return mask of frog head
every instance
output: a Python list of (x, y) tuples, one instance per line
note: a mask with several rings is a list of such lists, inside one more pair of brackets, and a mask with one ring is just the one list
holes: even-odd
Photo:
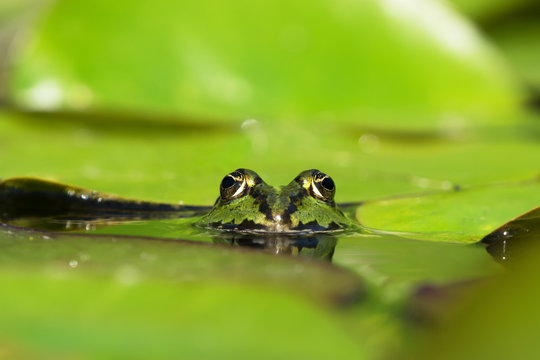
[(335, 187), (334, 181), (327, 175), (315, 169), (303, 171), (287, 185), (277, 188), (269, 185), (254, 171), (246, 169), (237, 169), (224, 177), (220, 185), (220, 194), (211, 211), (201, 219), (201, 226), (225, 230), (269, 232), (267, 233), (300, 232), (310, 232), (331, 231), (341, 229), (352, 223), (339, 209), (334, 201)]

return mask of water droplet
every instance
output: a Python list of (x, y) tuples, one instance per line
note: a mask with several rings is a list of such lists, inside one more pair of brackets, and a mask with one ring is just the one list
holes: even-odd
[(155, 254), (148, 253), (146, 252), (142, 252), (140, 255), (141, 260), (148, 261), (155, 261), (157, 257)]
[(432, 182), (430, 179), (422, 177), (417, 176), (413, 176), (411, 179), (414, 185), (415, 185), (421, 188), (428, 188), (431, 186)]
[(260, 122), (255, 119), (251, 118), (244, 120), (240, 127), (242, 131), (246, 134), (252, 145), (254, 151), (263, 152), (265, 151), (268, 145), (268, 141), (267, 136)]
[(115, 278), (117, 282), (121, 284), (126, 286), (130, 286), (136, 284), (139, 280), (139, 272), (134, 266), (126, 265), (119, 268), (118, 269), (115, 273)]
[(250, 118), (252, 119), (247, 119), (244, 121), (242, 123), (240, 127), (242, 128), (240, 129), (246, 129), (253, 126), (258, 126), (258, 122), (259, 123), (256, 119)]
[(73, 260), (69, 261), (69, 266), (72, 268), (76, 268), (78, 265), (79, 264), (77, 260)]
[(371, 154), (377, 152), (379, 149), (380, 145), (380, 141), (378, 136), (371, 134), (364, 134), (358, 139), (358, 143), (362, 151), (367, 154)]
[(60, 106), (64, 99), (64, 91), (56, 80), (52, 79), (46, 79), (34, 85), (27, 91), (25, 100), (31, 107), (44, 110), (51, 110)]
[(449, 181), (445, 180), (441, 182), (441, 189), (444, 190), (451, 190), (453, 188), (453, 184)]
[(82, 253), (79, 255), (79, 259), (83, 262), (88, 261), (90, 259), (90, 255), (85, 253)]

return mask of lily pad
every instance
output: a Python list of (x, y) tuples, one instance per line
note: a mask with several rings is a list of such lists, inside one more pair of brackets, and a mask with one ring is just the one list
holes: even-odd
[[(205, 243), (177, 239), (173, 240), (107, 235), (62, 234), (28, 230), (3, 224), (1, 229), (2, 255), (2, 264), (11, 268), (29, 269), (35, 267), (61, 272), (69, 272), (71, 268), (78, 272), (89, 272), (94, 275), (109, 276), (116, 274), (121, 277), (123, 270), (132, 275), (132, 281), (137, 281), (141, 278), (158, 278), (177, 282), (192, 281), (240, 282), (259, 284), (269, 281), (276, 286), (303, 293), (310, 297), (337, 303), (358, 300), (362, 288), (360, 280), (353, 273), (330, 266), (324, 262), (312, 261), (296, 261), (290, 258), (268, 256), (264, 253), (236, 250), (230, 247), (210, 246)], [(335, 292), (330, 289), (335, 286)]]
[[(1, 300), (5, 310), (0, 337), (8, 344), (25, 344), (25, 348), (56, 352), (78, 348), (97, 357), (136, 350), (145, 355), (160, 346), (166, 354), (179, 354), (172, 337), (186, 339), (185, 349), (193, 354), (206, 354), (206, 341), (225, 354), (241, 351), (245, 339), (261, 342), (274, 332), (282, 331), (272, 344), (279, 344), (283, 354), (303, 354), (294, 344), (304, 344), (308, 336), (317, 340), (331, 328), (332, 336), (325, 338), (329, 348), (342, 347), (344, 358), (387, 354), (389, 343), (401, 349), (405, 331), (399, 308), (418, 286), (428, 283), (442, 284), (492, 275), (502, 271), (481, 245), (442, 243), (454, 239), (432, 236), (456, 229), (433, 222), (431, 227), (414, 230), (437, 242), (420, 242), (392, 234), (356, 232), (338, 239), (332, 264), (296, 257), (274, 257), (261, 253), (208, 244), (188, 245), (172, 240), (125, 239), (118, 235), (129, 231), (121, 225), (102, 229), (115, 235), (63, 235), (50, 239), (29, 240), (29, 234), (5, 250), (0, 276), (0, 283), (8, 295)], [(404, 143), (383, 138), (378, 152), (364, 153), (355, 137), (345, 136), (341, 129), (308, 132), (292, 125), (227, 132), (174, 133), (164, 132), (110, 131), (107, 127), (74, 121), (50, 128), (41, 118), (34, 120), (3, 112), (0, 124), (0, 151), (7, 167), (2, 176), (25, 175), (42, 176), (121, 196), (171, 203), (183, 198), (186, 203), (206, 206), (214, 203), (221, 177), (238, 166), (262, 168), (269, 183), (284, 184), (305, 167), (319, 167), (334, 177), (340, 201), (369, 200), (363, 207), (384, 206), (381, 196), (422, 191), (427, 205), (448, 199), (447, 210), (455, 215), (463, 206), (461, 201), (451, 201), (454, 195), (481, 202), (491, 195), (502, 203), (515, 199), (515, 209), (532, 201), (536, 183), (475, 186), (456, 193), (445, 189), (461, 182), (479, 184), (534, 174), (536, 142), (517, 134), (488, 141), (476, 137), (464, 143), (441, 140)], [(209, 236), (190, 237), (191, 224), (180, 219), (146, 226), (130, 225), (131, 234), (177, 237), (209, 243)], [(347, 296), (334, 298), (335, 291), (350, 290), (349, 276), (366, 291), (366, 298), (343, 309), (340, 305)], [(380, 222), (401, 219), (392, 211), (380, 212)], [(119, 284), (117, 276), (134, 277), (139, 281), (133, 285)], [(282, 328), (291, 321), (296, 323), (288, 329), (303, 336), (301, 341)], [(28, 312), (29, 302), (37, 297), (44, 300)], [(457, 175), (449, 164), (469, 169)], [(164, 261), (150, 265), (154, 251)], [(262, 137), (268, 144), (262, 153), (257, 145)], [(129, 348), (129, 339), (137, 339), (137, 346)], [(396, 230), (391, 221), (382, 230)], [(93, 258), (85, 258), (86, 251), (92, 251)], [(201, 249), (189, 254), (184, 248)], [(325, 278), (327, 273), (344, 279)], [(295, 275), (296, 265), (305, 271)], [(307, 159), (305, 148), (314, 152)], [(518, 163), (509, 154), (521, 157)], [(181, 274), (190, 274), (185, 283)], [(61, 338), (41, 334), (61, 334)], [(494, 154), (507, 154), (496, 159)], [(143, 307), (148, 315), (141, 315)]]
[(536, 65), (540, 59), (540, 50), (536, 40), (540, 34), (539, 15), (535, 16), (531, 16), (508, 21), (495, 28), (491, 29), (490, 34), (494, 40), (504, 53), (513, 67), (519, 79), (532, 93), (536, 98), (532, 100), (538, 101), (540, 90), (540, 71)]
[(215, 200), (221, 178), (236, 167), (254, 168), (271, 184), (286, 184), (301, 170), (318, 167), (336, 179), (337, 202), (364, 203), (357, 211), (359, 221), (368, 228), (342, 233), (328, 241), (323, 256), (333, 252), (332, 263), (303, 256), (273, 256), (243, 248), (241, 242), (220, 239), (192, 225), (196, 218), (107, 223), (95, 227), (70, 228), (62, 234), (3, 226), (0, 231), (0, 308), (0, 346), (17, 355), (153, 358), (179, 357), (320, 358), (385, 358), (417, 344), (407, 342), (409, 333), (424, 329), (419, 324), (408, 325), (403, 307), (416, 289), (430, 283), (440, 286), (499, 274), (503, 267), (492, 260), (482, 244), (471, 244), (511, 218), (537, 206), (538, 186), (537, 177), (538, 127), (533, 115), (526, 126), (514, 105), (521, 99), (504, 61), (467, 21), (437, 1), (417, 2), (410, 9), (401, 1), (265, 3), (261, 4), (233, 1), (219, 8), (216, 4), (163, 1), (117, 6), (101, 0), (90, 5), (58, 0), (29, 31), (16, 54), (10, 94), (16, 105), (39, 111), (12, 110), (0, 112), (0, 177), (33, 176), (78, 186), (49, 188), (48, 194), (74, 190), (74, 196), (105, 199), (133, 198), (132, 206), (168, 203), (172, 214), (180, 216), (187, 203), (206, 210)]
[[(341, 306), (356, 301), (362, 290), (362, 282), (352, 273), (321, 262), (279, 257), (249, 251), (178, 240), (171, 241), (137, 237), (66, 235), (24, 230), (3, 225), (0, 229), (1, 264), (0, 278), (3, 294), (0, 304), (4, 310), (0, 315), (0, 344), (23, 344), (26, 351), (38, 350), (46, 354), (84, 354), (91, 357), (142, 357), (163, 358), (207, 355), (213, 357), (217, 348), (221, 357), (231, 357), (240, 353), (248, 357), (259, 356), (261, 351), (269, 358), (285, 358), (300, 354), (321, 359), (337, 353), (344, 358), (364, 358), (363, 347), (350, 338), (338, 320), (313, 303)], [(249, 339), (247, 346), (237, 338)], [(320, 343), (316, 348), (312, 346), (314, 339)], [(265, 341), (271, 335), (273, 342)]]
[(468, 289), (462, 289), (461, 299), (445, 308), (453, 316), (445, 317), (435, 326), (431, 326), (428, 332), (420, 332), (417, 339), (420, 344), (417, 351), (411, 355), (411, 359), (430, 359), (434, 358), (448, 359), (485, 357), (495, 359), (503, 359), (514, 356), (522, 358), (535, 358), (540, 349), (535, 335), (540, 318), (540, 313), (536, 307), (540, 298), (540, 288), (536, 280), (540, 255), (538, 231), (534, 240), (520, 244), (520, 256), (512, 258), (512, 265), (506, 273)]
[(489, 186), (467, 188), (426, 196), (394, 199), (368, 203), (358, 208), (357, 215), (358, 220), (366, 227), (392, 232), (398, 232), (407, 237), (440, 241), (471, 243), (476, 242), (508, 220), (538, 206), (540, 197), (540, 183), (538, 179), (531, 179), (530, 181), (496, 184)]
[(168, 112), (223, 121), (254, 118), (295, 121), (303, 123), (349, 122), (388, 128), (444, 128), (449, 114), (456, 114), (467, 123), (507, 122), (513, 118), (500, 116), (514, 112), (520, 97), (501, 58), (469, 23), (439, 1), (416, 2), (412, 7), (400, 1), (371, 1), (355, 2), (339, 1), (251, 3), (234, 0), (221, 5), (210, 2), (191, 3), (166, 0), (150, 3), (135, 1), (124, 7), (102, 0), (87, 4), (59, 0), (45, 12), (16, 56), (12, 95), (16, 103), (36, 109), (126, 108), (144, 112)]

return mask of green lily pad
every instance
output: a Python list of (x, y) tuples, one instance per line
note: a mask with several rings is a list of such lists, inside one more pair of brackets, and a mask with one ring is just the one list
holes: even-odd
[(233, 121), (252, 118), (297, 120), (303, 123), (350, 122), (389, 128), (445, 128), (455, 113), (466, 123), (507, 122), (513, 118), (500, 115), (512, 113), (520, 98), (501, 59), (478, 33), (462, 18), (439, 2), (419, 3), (411, 8), (398, 1), (366, 1), (354, 3), (341, 1), (250, 3), (235, 0), (222, 4), (207, 2), (192, 3), (163, 0), (149, 4), (139, 0), (120, 7), (101, 0), (86, 4), (60, 0), (44, 13), (16, 58), (12, 94), (16, 102), (32, 108), (53, 109), (124, 108), (147, 112), (172, 112), (189, 116)]
[(206, 243), (152, 238), (125, 237), (110, 235), (93, 236), (81, 234), (63, 234), (34, 231), (2, 225), (0, 240), (2, 244), (2, 264), (11, 268), (29, 269), (33, 267), (64, 273), (72, 268), (79, 272), (105, 276), (117, 275), (122, 276), (124, 269), (129, 274), (133, 274), (132, 281), (151, 278), (182, 282), (189, 281), (241, 282), (259, 284), (268, 281), (275, 286), (305, 294), (311, 298), (337, 302), (358, 299), (362, 287), (359, 279), (349, 272), (329, 266), (326, 262), (310, 261), (298, 261), (285, 257), (273, 257), (259, 252), (241, 251), (228, 247), (210, 246)]
[[(259, 355), (262, 350), (268, 358), (287, 358), (293, 353), (323, 359), (337, 352), (342, 357), (363, 358), (364, 350), (348, 336), (338, 320), (313, 303), (336, 305), (354, 302), (362, 290), (361, 280), (351, 272), (331, 266), (324, 262), (270, 256), (262, 253), (178, 240), (171, 241), (147, 238), (109, 236), (63, 235), (2, 226), (0, 230), (1, 263), (0, 282), (3, 292), (0, 304), (4, 310), (0, 315), (0, 344), (13, 342), (24, 344), (24, 348), (51, 354), (83, 354), (90, 357), (143, 357), (162, 358), (216, 355), (216, 350), (225, 358), (241, 353), (248, 357)], [(249, 339), (248, 344), (236, 340)], [(315, 340), (320, 343), (315, 347), (311, 346)], [(270, 335), (273, 342), (265, 342)]]
[[(540, 253), (538, 231), (535, 238), (528, 236), (531, 241), (520, 243), (520, 257), (512, 259), (512, 266), (506, 273), (467, 289), (462, 289), (461, 299), (446, 307), (445, 311), (451, 314), (429, 328), (429, 332), (417, 332), (418, 350), (411, 355), (410, 359), (430, 359), (434, 357), (442, 359), (473, 358), (479, 357), (483, 358), (502, 359), (514, 356), (522, 358), (535, 358), (540, 348), (535, 334), (540, 318), (540, 313), (537, 307), (540, 296), (540, 289), (537, 278)], [(538, 229), (538, 221), (535, 228)]]
[[(236, 338), (220, 336), (232, 322), (266, 333), (268, 316), (270, 324), (299, 322), (310, 329), (303, 332), (297, 323), (292, 331), (307, 334), (333, 329), (337, 340), (328, 339), (330, 347), (343, 345), (344, 353), (360, 356), (364, 353), (385, 355), (390, 343), (399, 345), (405, 330), (399, 314), (401, 305), (421, 283), (443, 284), (496, 274), (501, 270), (482, 246), (446, 243), (455, 239), (436, 237), (446, 231), (457, 233), (450, 220), (450, 229), (438, 223), (431, 228), (418, 229), (425, 237), (440, 242), (421, 242), (394, 235), (360, 233), (338, 239), (332, 264), (316, 265), (307, 260), (272, 257), (262, 254), (200, 244), (193, 247), (200, 250), (180, 256), (184, 245), (169, 241), (127, 240), (118, 236), (129, 231), (120, 225), (102, 230), (115, 232), (100, 240), (80, 235), (63, 235), (57, 240), (38, 243), (28, 238), (4, 250), (0, 280), (10, 296), (3, 299), (4, 309), (15, 309), (4, 314), (1, 340), (41, 351), (66, 351), (77, 346), (89, 354), (128, 353), (129, 349), (102, 345), (108, 337), (128, 345), (128, 338), (142, 339), (135, 348), (145, 355), (160, 345), (167, 354), (178, 354), (177, 349), (160, 343), (174, 334), (182, 337), (191, 328), (201, 329), (220, 318), (211, 335), (215, 349), (237, 351), (243, 342)], [(440, 192), (459, 183), (480, 184), (502, 179), (518, 179), (535, 173), (533, 167), (537, 143), (517, 132), (498, 138), (497, 131), (492, 139), (473, 138), (463, 143), (444, 140), (403, 142), (382, 137), (378, 151), (365, 153), (355, 137), (345, 136), (341, 129), (308, 132), (294, 125), (255, 128), (226, 132), (173, 133), (154, 127), (152, 132), (111, 130), (104, 124), (93, 126), (91, 122), (66, 121), (51, 128), (41, 117), (4, 113), (0, 119), (0, 151), (6, 167), (2, 176), (27, 175), (42, 176), (105, 192), (133, 198), (173, 203), (184, 198), (186, 204), (209, 205), (215, 201), (221, 177), (238, 166), (262, 168), (261, 174), (269, 183), (284, 184), (305, 167), (320, 167), (335, 178), (339, 202), (369, 199), (363, 207), (384, 206), (381, 196), (412, 192), (429, 192), (422, 197), (427, 204), (448, 198), (447, 210), (455, 214), (464, 206), (452, 197), (478, 193), (474, 201), (492, 196), (503, 204), (514, 198), (515, 209), (534, 200), (534, 184), (515, 186), (510, 182), (496, 186), (463, 186), (460, 192)], [(331, 310), (323, 304), (336, 304), (332, 294), (347, 287), (350, 271), (366, 285), (367, 299), (345, 310), (347, 320), (342, 319), (343, 310)], [(148, 226), (130, 226), (130, 234), (192, 238), (194, 229), (180, 219)], [(90, 300), (95, 293), (102, 294), (103, 310), (89, 326), (81, 309), (67, 303), (73, 291)], [(144, 302), (143, 292), (156, 307), (185, 321), (185, 326), (167, 325), (161, 312), (152, 313), (138, 321)], [(34, 296), (37, 288), (39, 298), (49, 299), (30, 313), (18, 306)], [(204, 353), (201, 331), (189, 338), (192, 353)], [(390, 219), (401, 220), (391, 211), (380, 211), (379, 222), (388, 221), (383, 230), (396, 230)], [(132, 276), (134, 272), (139, 281), (124, 293), (117, 277)], [(68, 343), (53, 337), (41, 338), (42, 333), (72, 334)], [(245, 313), (221, 313), (225, 308), (234, 309), (247, 298)], [(180, 280), (186, 272), (201, 285), (194, 289)], [(206, 295), (216, 303), (204, 314), (202, 299)], [(161, 264), (145, 265), (154, 252), (163, 257)], [(181, 311), (183, 300), (187, 309), (199, 309), (192, 318)], [(300, 317), (282, 318), (307, 304)], [(457, 174), (451, 168), (458, 165), (470, 170)], [(54, 279), (59, 266), (66, 282)], [(324, 280), (324, 272), (345, 278)], [(297, 264), (307, 271), (299, 276), (294, 274)], [(259, 339), (240, 330), (233, 331), (250, 339)], [(292, 349), (288, 340), (279, 340), (281, 347)], [(80, 256), (95, 250), (93, 259)], [(272, 262), (270, 272), (261, 258)], [(209, 238), (193, 237), (193, 240), (209, 242)], [(114, 312), (124, 314), (117, 320), (112, 316)], [(92, 303), (83, 302), (85, 309), (92, 308)], [(286, 279), (305, 279), (305, 284)], [(168, 336), (149, 336), (168, 331)], [(32, 319), (39, 327), (28, 326)], [(306, 148), (313, 152), (306, 159)], [(123, 323), (131, 324), (127, 331)]]
[[(330, 242), (333, 263), (302, 256), (274, 256), (230, 245), (193, 226), (196, 217), (123, 223), (59, 234), (5, 226), (0, 227), (0, 354), (13, 358), (193, 358), (395, 358), (407, 351), (424, 354), (411, 336), (420, 333), (436, 350), (464, 343), (477, 348), (458, 357), (480, 354), (489, 344), (477, 341), (479, 334), (502, 329), (490, 325), (507, 297), (491, 289), (440, 334), (409, 320), (406, 305), (418, 287), (468, 282), (500, 274), (505, 269), (491, 258), (483, 244), (471, 244), (512, 218), (538, 206), (538, 122), (534, 114), (524, 116), (515, 109), (521, 96), (503, 58), (468, 22), (440, 2), (422, 1), (409, 8), (404, 1), (246, 3), (234, 0), (226, 4), (161, 1), (115, 4), (101, 0), (87, 4), (63, 0), (52, 3), (15, 49), (9, 95), (18, 107), (0, 112), (0, 178), (32, 176), (74, 185), (48, 188), (47, 194), (74, 190), (74, 197), (133, 198), (132, 206), (166, 203), (182, 214), (188, 204), (206, 208), (215, 202), (221, 177), (238, 167), (254, 168), (269, 184), (286, 184), (303, 169), (318, 168), (334, 177), (337, 189), (336, 200), (341, 203), (365, 202), (355, 213), (362, 224), (373, 230), (357, 229), (342, 233)], [(532, 267), (517, 273), (520, 286), (504, 288), (523, 296), (535, 273)], [(514, 297), (518, 316), (534, 319), (534, 301), (525, 301), (525, 314)], [(473, 330), (466, 332), (461, 327), (469, 318)], [(512, 331), (521, 327), (504, 321)], [(430, 359), (441, 355), (427, 350)], [(523, 69), (528, 79), (532, 68)]]
[(385, 231), (405, 233), (401, 236), (427, 240), (470, 243), (479, 241), (486, 235), (507, 221), (538, 206), (540, 197), (540, 183), (537, 178), (528, 181), (467, 188), (426, 196), (394, 199), (368, 203), (358, 208), (357, 219), (366, 227)]
[(530, 18), (511, 20), (491, 30), (490, 33), (496, 43), (505, 54), (517, 75), (524, 85), (532, 90), (534, 95), (538, 98), (540, 90), (540, 71), (536, 65), (540, 60), (540, 51), (537, 40), (540, 35), (540, 26), (538, 22), (539, 16)]

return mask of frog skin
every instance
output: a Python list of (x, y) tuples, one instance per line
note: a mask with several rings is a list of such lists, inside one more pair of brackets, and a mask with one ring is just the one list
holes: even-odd
[(315, 169), (303, 171), (292, 181), (288, 185), (278, 188), (271, 186), (264, 182), (258, 174), (251, 170), (245, 169), (237, 169), (224, 177), (220, 186), (220, 195), (209, 213), (202, 217), (199, 224), (204, 227), (226, 230), (273, 233), (304, 233), (333, 231), (345, 228), (353, 223), (337, 206), (334, 201), (335, 185), (332, 179), (327, 175)]

